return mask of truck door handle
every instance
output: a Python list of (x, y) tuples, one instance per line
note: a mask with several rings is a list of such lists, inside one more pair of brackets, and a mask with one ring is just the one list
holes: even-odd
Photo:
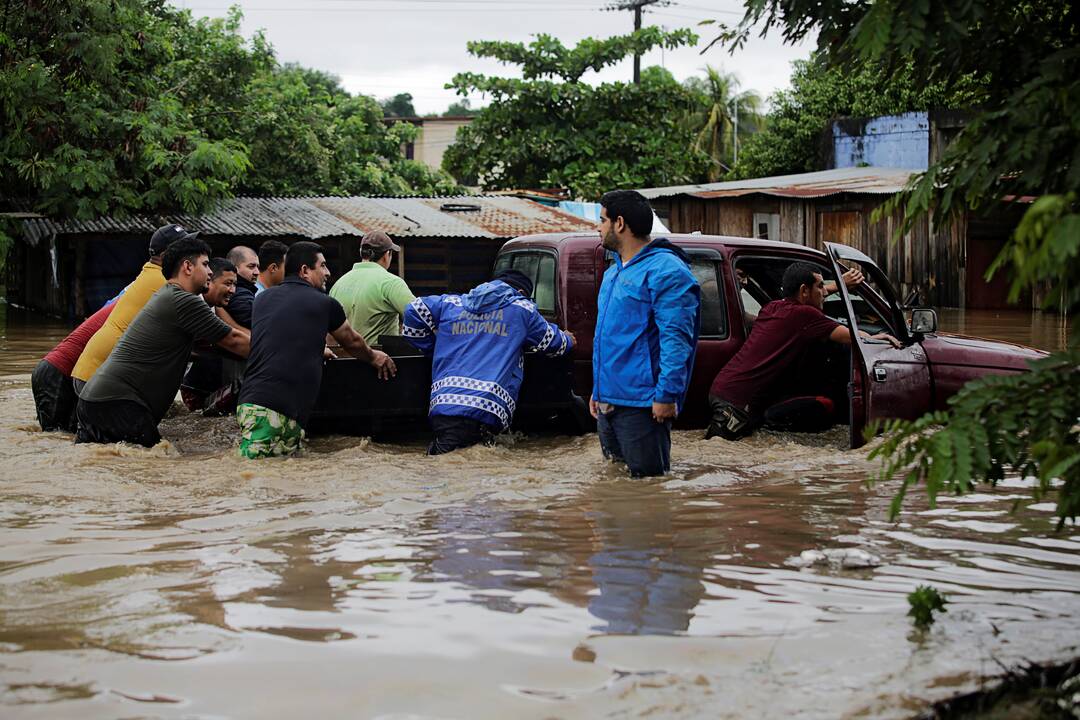
[(886, 368), (879, 366), (875, 366), (873, 369), (874, 380), (878, 382), (885, 382), (887, 379), (887, 372)]

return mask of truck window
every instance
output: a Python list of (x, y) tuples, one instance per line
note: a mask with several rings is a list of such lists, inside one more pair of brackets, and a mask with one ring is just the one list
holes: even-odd
[(498, 257), (494, 269), (495, 273), (505, 269), (515, 269), (523, 273), (532, 280), (534, 287), (532, 300), (536, 303), (538, 311), (548, 320), (553, 320), (556, 316), (556, 259), (551, 253), (535, 251), (520, 251), (502, 254)]
[(534, 299), (540, 313), (546, 317), (553, 318), (556, 312), (555, 259), (552, 255), (542, 254), (539, 259), (539, 264), (535, 281)]
[(700, 286), (700, 339), (719, 339), (727, 337), (726, 314), (722, 295), (718, 263), (713, 258), (692, 256), (691, 269)]
[[(784, 272), (793, 261), (788, 258), (772, 258), (750, 257), (737, 260), (735, 273), (740, 282), (740, 293), (743, 299), (745, 318), (749, 327), (762, 305), (782, 297), (781, 280)], [(873, 334), (884, 331), (895, 334), (894, 329), (877, 309), (882, 303), (872, 283), (868, 282), (863, 288), (856, 289), (851, 295), (858, 328)], [(833, 293), (825, 298), (823, 313), (844, 325), (848, 324), (847, 312), (840, 293)], [(826, 282), (835, 281), (833, 273), (815, 262), (811, 262), (821, 273)]]

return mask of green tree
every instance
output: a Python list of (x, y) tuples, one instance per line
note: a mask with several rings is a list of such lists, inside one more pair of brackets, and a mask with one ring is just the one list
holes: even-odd
[(790, 89), (778, 91), (771, 96), (763, 131), (750, 138), (741, 148), (734, 176), (741, 178), (801, 173), (822, 169), (821, 137), (834, 119), (841, 117), (871, 117), (940, 108), (959, 109), (971, 107), (980, 100), (980, 83), (970, 76), (961, 76), (952, 81), (940, 80), (920, 82), (909, 62), (890, 69), (877, 62), (861, 62), (852, 68), (831, 65), (819, 54), (809, 60), (794, 62)]
[(1036, 495), (1048, 494), (1056, 481), (1063, 482), (1057, 493), (1057, 512), (1062, 521), (1080, 514), (1080, 225), (1080, 30), (1076, 5), (1064, 0), (1026, 0), (1020, 3), (997, 0), (879, 0), (855, 3), (844, 0), (745, 0), (746, 12), (740, 27), (724, 30), (718, 40), (739, 46), (756, 23), (767, 32), (778, 28), (788, 41), (797, 41), (815, 31), (822, 63), (847, 73), (869, 64), (889, 69), (908, 68), (916, 82), (955, 83), (966, 77), (981, 77), (981, 102), (971, 121), (941, 157), (884, 210), (903, 209), (902, 233), (927, 213), (943, 224), (962, 212), (989, 212), (1018, 197), (1037, 196), (989, 272), (1008, 272), (1014, 301), (1027, 288), (1048, 285), (1047, 307), (1072, 314), (1068, 348), (1032, 365), (1032, 371), (1022, 376), (985, 378), (964, 388), (951, 402), (949, 410), (911, 422), (888, 423), (885, 442), (875, 454), (884, 458), (883, 477), (903, 472), (903, 489), (894, 504), (895, 511), (909, 486), (923, 483), (932, 500), (938, 492), (967, 492), (978, 482), (995, 483), (1010, 471), (1037, 478)]
[[(89, 219), (102, 216), (173, 210), (199, 213), (237, 192), (278, 194), (445, 193), (460, 190), (450, 176), (404, 159), (400, 146), (416, 132), (408, 127), (386, 127), (380, 106), (371, 98), (349, 96), (333, 76), (314, 70), (278, 64), (268, 43), (259, 33), (247, 41), (239, 33), (241, 14), (235, 7), (225, 18), (194, 20), (189, 12), (171, 7), (162, 0), (39, 0), (4, 3), (0, 17), (0, 198), (29, 201), (37, 211), (56, 217)], [(0, 227), (0, 259), (16, 227), (10, 222)]]
[(608, 189), (686, 183), (701, 177), (708, 162), (704, 153), (691, 150), (694, 135), (681, 120), (693, 106), (694, 96), (662, 68), (646, 68), (638, 85), (616, 82), (595, 87), (581, 80), (588, 71), (597, 71), (655, 47), (672, 48), (696, 42), (696, 36), (684, 29), (668, 33), (652, 26), (629, 35), (600, 40), (586, 39), (570, 49), (551, 36), (540, 35), (532, 43), (469, 42), (469, 52), (478, 57), (492, 58), (519, 67), (522, 78), (489, 77), (471, 73), (458, 74), (448, 86), (463, 96), (478, 92), (491, 96), (491, 101), (470, 125), (458, 130), (457, 139), (444, 156), (444, 168), (457, 177), (476, 177), (486, 189), (568, 187), (575, 197), (596, 198)]
[(52, 215), (83, 218), (135, 212), (160, 205), (198, 211), (226, 196), (251, 165), (239, 141), (208, 137), (181, 96), (182, 82), (169, 68), (177, 57), (172, 13), (161, 4), (133, 0), (71, 0), (67, 2), (37, 2), (5, 3), (0, 29), (0, 196), (33, 199), (38, 210)]
[(460, 116), (477, 116), (481, 111), (481, 109), (472, 108), (470, 100), (466, 98), (451, 103), (443, 114), (443, 117)]
[(740, 150), (752, 135), (760, 130), (763, 120), (761, 111), (762, 103), (760, 96), (752, 90), (739, 91), (740, 83), (734, 73), (727, 73), (707, 65), (704, 77), (691, 77), (683, 83), (698, 99), (698, 106), (689, 117), (691, 128), (696, 130), (694, 150), (706, 153), (711, 161), (706, 175), (708, 182), (715, 182), (730, 172), (736, 157), (736, 142)]
[(183, 102), (192, 107), (196, 123), (213, 139), (229, 139), (242, 144), (251, 166), (233, 186), (234, 193), (253, 195), (451, 194), (462, 190), (449, 175), (403, 158), (402, 144), (414, 140), (416, 129), (407, 124), (385, 125), (383, 108), (371, 97), (349, 95), (335, 75), (293, 64), (278, 65), (266, 40), (258, 33), (249, 43), (239, 34), (241, 14), (235, 7), (224, 19), (193, 19), (186, 13), (176, 13), (172, 27), (178, 47), (177, 60), (168, 66)]
[(383, 112), (386, 117), (415, 117), (416, 113), (413, 103), (413, 96), (409, 93), (399, 93), (390, 98), (384, 99), (381, 103)]

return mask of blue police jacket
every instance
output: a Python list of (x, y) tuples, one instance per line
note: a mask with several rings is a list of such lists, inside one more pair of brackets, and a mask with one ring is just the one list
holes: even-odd
[(426, 296), (418, 298), (405, 309), (402, 334), (416, 349), (434, 357), (429, 415), (465, 416), (505, 430), (510, 425), (523, 377), (523, 350), (530, 349), (552, 356), (564, 355), (574, 345), (571, 337), (541, 316), (534, 305), (506, 283), (496, 280), (478, 286), (465, 295)]
[(652, 403), (675, 403), (681, 410), (690, 379), (699, 329), (700, 288), (689, 266), (689, 256), (665, 238), (658, 238), (646, 246), (624, 266), (616, 254), (614, 264), (605, 272), (598, 299), (598, 312), (593, 344), (593, 397), (596, 401), (631, 407), (651, 407)]

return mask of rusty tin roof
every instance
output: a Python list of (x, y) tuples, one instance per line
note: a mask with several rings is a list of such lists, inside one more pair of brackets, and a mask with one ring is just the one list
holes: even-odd
[(666, 198), (681, 195), (704, 199), (736, 197), (753, 194), (760, 194), (796, 198), (813, 198), (843, 193), (862, 194), (893, 194), (900, 191), (917, 171), (895, 168), (858, 167), (836, 169), (817, 172), (695, 185), (690, 185), (643, 189), (639, 191), (648, 199)]
[(592, 231), (595, 224), (564, 211), (522, 198), (500, 196), (409, 197), (352, 197), (264, 198), (240, 197), (223, 202), (218, 209), (199, 216), (175, 214), (59, 221), (30, 213), (20, 213), (25, 239), (33, 245), (52, 235), (130, 233), (150, 233), (162, 224), (177, 223), (206, 235), (271, 237), (295, 236), (313, 240), (338, 236), (360, 236), (369, 231), (378, 229), (398, 238), (423, 237), (502, 239), (528, 234), (554, 232)]

